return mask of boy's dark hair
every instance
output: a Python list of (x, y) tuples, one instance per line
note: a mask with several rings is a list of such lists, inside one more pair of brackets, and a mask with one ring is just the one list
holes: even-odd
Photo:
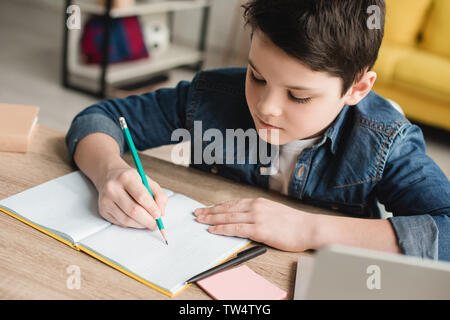
[[(298, 59), (313, 70), (326, 72), (343, 80), (342, 95), (344, 95), (354, 82), (360, 79), (365, 70), (370, 70), (375, 63), (384, 33), (385, 11), (385, 0), (251, 0), (243, 6), (246, 25), (250, 25), (252, 30), (259, 29), (270, 38), (272, 42), (288, 54)], [(379, 28), (369, 28), (368, 20), (375, 12), (379, 14)], [(377, 11), (368, 11), (369, 6), (377, 6)]]

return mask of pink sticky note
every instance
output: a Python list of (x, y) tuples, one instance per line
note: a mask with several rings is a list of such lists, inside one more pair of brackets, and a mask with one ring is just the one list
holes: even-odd
[(223, 271), (198, 281), (197, 284), (212, 297), (217, 300), (278, 300), (286, 297), (286, 292), (271, 283), (264, 278), (253, 271), (245, 265), (228, 270)]

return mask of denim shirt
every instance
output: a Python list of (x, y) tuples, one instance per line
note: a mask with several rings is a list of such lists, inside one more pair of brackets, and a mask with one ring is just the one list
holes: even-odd
[[(394, 229), (400, 248), (404, 254), (434, 259), (450, 260), (450, 182), (440, 168), (426, 155), (424, 137), (419, 127), (412, 124), (387, 101), (372, 91), (356, 105), (344, 107), (332, 124), (325, 130), (322, 138), (313, 146), (304, 150), (298, 158), (289, 185), (289, 195), (305, 203), (345, 213), (350, 216), (362, 218), (381, 218), (378, 201), (394, 216), (388, 218)], [(191, 167), (210, 172), (241, 182), (268, 188), (270, 175), (266, 174), (271, 162), (265, 163), (257, 156), (258, 161), (226, 161), (240, 156), (237, 147), (232, 155), (219, 152), (212, 163), (193, 158), (197, 148), (205, 149), (210, 142), (202, 140), (203, 133), (209, 129), (219, 130), (224, 137), (227, 129), (248, 129), (255, 128), (245, 97), (246, 68), (227, 68), (200, 72), (190, 81), (182, 81), (174, 88), (166, 88), (140, 95), (133, 95), (126, 98), (106, 100), (85, 109), (74, 118), (66, 137), (66, 142), (72, 159), (78, 141), (87, 135), (96, 132), (102, 132), (114, 138), (120, 146), (121, 154), (128, 150), (117, 118), (125, 116), (137, 150), (141, 150), (179, 142), (170, 138), (175, 129), (183, 128), (189, 130), (191, 142)], [(247, 142), (245, 150), (245, 160), (258, 154), (263, 145)], [(271, 145), (268, 154), (272, 155), (277, 146)]]

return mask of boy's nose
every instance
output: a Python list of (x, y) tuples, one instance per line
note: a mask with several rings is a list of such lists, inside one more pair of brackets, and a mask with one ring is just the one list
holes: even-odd
[(269, 93), (261, 97), (261, 98), (258, 105), (259, 114), (264, 116), (268, 118), (271, 117), (277, 117), (281, 115), (282, 113), (281, 101), (281, 97), (278, 97), (274, 94), (269, 94)]

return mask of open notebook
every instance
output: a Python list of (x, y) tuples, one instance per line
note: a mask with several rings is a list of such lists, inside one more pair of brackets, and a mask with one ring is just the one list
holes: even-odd
[(197, 223), (192, 211), (205, 205), (183, 195), (164, 189), (169, 198), (163, 219), (169, 240), (169, 246), (165, 244), (159, 231), (154, 231), (119, 227), (103, 219), (98, 213), (97, 204), (98, 193), (92, 183), (81, 172), (77, 171), (32, 188), (0, 201), (0, 210), (67, 244), (75, 249), (83, 251), (141, 282), (172, 297), (185, 287), (184, 282), (191, 277), (221, 262), (249, 243), (249, 239), (221, 236), (212, 234), (207, 231), (207, 225)]

